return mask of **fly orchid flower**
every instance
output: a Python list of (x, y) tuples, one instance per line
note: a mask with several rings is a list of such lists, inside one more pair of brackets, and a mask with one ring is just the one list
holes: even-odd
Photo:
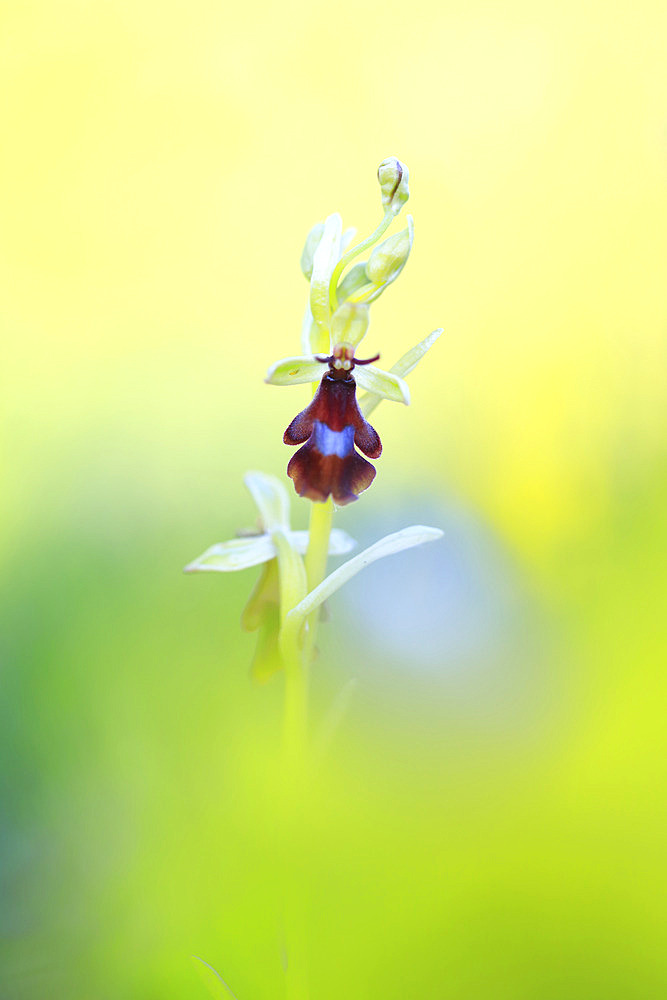
[[(358, 256), (376, 244), (409, 198), (407, 166), (390, 156), (377, 169), (385, 217), (372, 235), (348, 251), (351, 230), (343, 234), (341, 218), (337, 213), (314, 226), (307, 238), (301, 261), (303, 272), (311, 284), (302, 331), (302, 354), (284, 358), (270, 367), (265, 380), (268, 384), (283, 385), (320, 382), (312, 403), (290, 423), (282, 438), (287, 445), (304, 444), (289, 462), (287, 470), (298, 494), (322, 503), (331, 495), (338, 506), (352, 502), (375, 478), (375, 468), (355, 450), (355, 444), (368, 458), (379, 458), (382, 448), (378, 434), (364, 418), (383, 399), (410, 404), (410, 393), (403, 376), (410, 372), (443, 331), (435, 330), (387, 372), (374, 365), (380, 354), (366, 360), (355, 359), (355, 350), (369, 329), (370, 306), (399, 275), (408, 258), (413, 242), (413, 221), (409, 215), (407, 227), (375, 246), (367, 261), (346, 268)], [(360, 406), (356, 399), (356, 386), (366, 390)], [(323, 375), (322, 363), (329, 365)]]
[(355, 359), (353, 346), (339, 343), (329, 357), (316, 357), (317, 362), (329, 365), (310, 405), (294, 418), (283, 435), (284, 444), (295, 445), (306, 442), (292, 458), (287, 466), (287, 473), (293, 480), (298, 494), (317, 501), (325, 501), (330, 494), (338, 505), (344, 505), (356, 499), (359, 493), (370, 485), (376, 474), (374, 467), (357, 453), (355, 445), (370, 458), (378, 458), (383, 450), (379, 436), (360, 411), (356, 399), (356, 384), (352, 373), (353, 367), (369, 365), (375, 358), (364, 360)]
[[(381, 163), (378, 173), (384, 215), (378, 227), (369, 237), (348, 250), (354, 231), (343, 232), (340, 215), (334, 214), (311, 228), (302, 254), (301, 267), (311, 286), (302, 331), (302, 354), (282, 359), (271, 367), (265, 380), (276, 386), (320, 382), (311, 403), (292, 420), (282, 438), (287, 445), (301, 445), (289, 462), (288, 472), (299, 495), (322, 503), (332, 497), (336, 505), (348, 504), (372, 483), (377, 471), (366, 458), (377, 459), (383, 450), (379, 435), (366, 419), (383, 399), (409, 404), (409, 388), (404, 380), (443, 332), (438, 328), (410, 350), (387, 372), (374, 366), (380, 355), (360, 359), (355, 352), (368, 330), (370, 306), (397, 277), (408, 259), (413, 239), (413, 224), (409, 216), (407, 228), (379, 242), (408, 199), (408, 169), (392, 156)], [(307, 634), (315, 629), (313, 613), (333, 591), (374, 560), (441, 537), (441, 530), (415, 525), (387, 536), (325, 577), (326, 556), (344, 554), (356, 544), (347, 533), (331, 528), (330, 513), (318, 519), (312, 510), (310, 531), (295, 531), (290, 528), (288, 495), (283, 485), (272, 476), (252, 471), (244, 479), (259, 511), (260, 529), (212, 546), (185, 568), (187, 572), (230, 572), (262, 564), (262, 571), (243, 613), (242, 627), (260, 633), (254, 667), (255, 676), (265, 677), (304, 652)], [(364, 251), (371, 251), (367, 260), (350, 266)], [(355, 399), (357, 385), (366, 391), (360, 400)]]

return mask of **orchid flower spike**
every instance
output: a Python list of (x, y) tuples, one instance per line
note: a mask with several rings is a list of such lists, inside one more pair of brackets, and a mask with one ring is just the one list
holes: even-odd
[[(358, 348), (369, 329), (371, 304), (397, 279), (409, 257), (414, 234), (411, 216), (405, 228), (382, 239), (409, 198), (407, 167), (393, 156), (383, 161), (378, 171), (383, 216), (373, 234), (350, 247), (355, 231), (344, 231), (338, 213), (312, 227), (302, 253), (301, 268), (309, 284), (299, 355), (288, 356), (272, 365), (265, 381), (278, 386), (319, 383), (310, 403), (295, 416), (283, 434), (284, 444), (298, 447), (286, 469), (299, 495), (318, 502), (350, 503), (373, 482), (377, 471), (368, 459), (378, 459), (383, 451), (379, 435), (366, 419), (383, 399), (409, 404), (410, 396), (405, 379), (443, 333), (438, 328), (409, 350), (388, 371), (374, 365), (381, 355), (358, 357)], [(387, 535), (325, 576), (325, 554), (346, 554), (356, 543), (345, 532), (331, 529), (330, 511), (311, 512), (311, 532), (295, 531), (290, 527), (288, 494), (279, 479), (252, 471), (244, 479), (259, 512), (259, 529), (212, 546), (185, 568), (186, 572), (229, 572), (262, 565), (261, 573), (242, 615), (242, 628), (259, 633), (253, 668), (254, 677), (265, 679), (287, 664), (286, 685), (294, 686), (302, 656), (311, 656), (319, 611), (324, 601), (373, 561), (440, 538), (442, 530), (417, 524)], [(357, 385), (366, 391), (358, 402), (356, 395)], [(366, 260), (353, 262), (368, 252)]]
[[(289, 462), (288, 472), (299, 495), (323, 502), (331, 495), (338, 505), (349, 503), (374, 480), (376, 469), (356, 452), (355, 445), (370, 458), (378, 458), (382, 449), (377, 433), (364, 419), (383, 399), (410, 404), (410, 393), (403, 376), (410, 372), (443, 332), (436, 330), (407, 353), (388, 371), (374, 365), (380, 354), (362, 361), (354, 353), (369, 330), (371, 305), (400, 274), (410, 254), (414, 233), (412, 217), (407, 216), (407, 227), (379, 242), (409, 198), (407, 166), (395, 157), (388, 157), (379, 165), (378, 178), (384, 215), (378, 227), (369, 237), (348, 250), (351, 230), (343, 233), (341, 218), (337, 213), (316, 224), (308, 235), (301, 259), (302, 271), (311, 284), (301, 336), (302, 354), (285, 357), (271, 365), (264, 381), (281, 386), (320, 382), (311, 405), (296, 416), (283, 435), (286, 445), (304, 444)], [(367, 260), (349, 267), (354, 259), (374, 247)], [(356, 399), (356, 386), (367, 391), (359, 405)], [(328, 371), (322, 372), (322, 363), (328, 364)]]

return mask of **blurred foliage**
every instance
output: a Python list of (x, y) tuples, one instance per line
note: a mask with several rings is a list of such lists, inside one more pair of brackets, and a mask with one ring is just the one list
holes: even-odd
[[(2, 6), (3, 137), (1, 175), (4, 481), (0, 504), (3, 793), (0, 994), (9, 1000), (204, 997), (190, 954), (210, 961), (241, 1000), (280, 995), (280, 897), (274, 822), (281, 688), (249, 681), (252, 642), (237, 624), (255, 575), (189, 579), (179, 572), (188, 559), (254, 519), (240, 480), (249, 466), (284, 475), (282, 432), (308, 392), (263, 385), (264, 368), (275, 358), (298, 351), (303, 294), (298, 257), (309, 226), (335, 209), (365, 233), (375, 224), (377, 162), (395, 153), (409, 164), (416, 235), (413, 254), (389, 307), (378, 302), (366, 344), (389, 364), (437, 324), (447, 331), (411, 380), (412, 407), (383, 406), (373, 418), (385, 444), (375, 485), (337, 523), (365, 543), (428, 512), (448, 532), (438, 565), (412, 552), (392, 574), (374, 566), (353, 598), (334, 598), (313, 683), (317, 727), (350, 676), (358, 680), (349, 712), (323, 762), (305, 836), (314, 997), (641, 1000), (662, 995), (667, 981), (664, 900), (666, 434), (664, 262), (667, 243), (665, 176), (664, 4), (443, 4), (310, 6), (300, 2), (238, 9), (209, 0), (180, 5), (27, 1)], [(294, 527), (305, 526), (307, 504), (294, 498)]]

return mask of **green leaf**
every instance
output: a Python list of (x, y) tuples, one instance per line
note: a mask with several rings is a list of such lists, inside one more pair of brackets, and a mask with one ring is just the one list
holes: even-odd
[[(443, 333), (443, 328), (438, 328), (430, 333), (427, 337), (403, 355), (388, 371), (402, 378), (409, 374)], [(369, 392), (360, 399), (360, 407), (366, 418), (379, 404), (383, 397)]]
[(315, 610), (344, 584), (367, 566), (376, 561), (387, 556), (440, 538), (443, 534), (441, 529), (418, 525), (414, 525), (388, 535), (345, 563), (329, 574), (321, 584), (308, 593), (304, 599), (294, 606), (287, 616), (288, 621), (297, 625)]
[(203, 982), (206, 986), (210, 995), (217, 1000), (237, 1000), (236, 996), (214, 968), (198, 956), (192, 956)]
[(311, 356), (293, 356), (282, 359), (270, 367), (265, 378), (265, 383), (283, 386), (311, 382), (320, 380), (325, 370), (322, 363), (318, 362)]
[(270, 536), (266, 534), (234, 539), (213, 545), (196, 559), (184, 568), (184, 572), (233, 572), (259, 565), (276, 556), (276, 550)]
[(244, 482), (252, 497), (260, 514), (261, 521), (265, 531), (269, 532), (275, 527), (289, 528), (290, 507), (288, 494), (282, 482), (274, 476), (258, 471), (252, 471), (245, 474)]
[(372, 393), (389, 400), (409, 404), (410, 400), (409, 388), (402, 378), (394, 374), (381, 370), (373, 365), (355, 366), (354, 377), (358, 385)]

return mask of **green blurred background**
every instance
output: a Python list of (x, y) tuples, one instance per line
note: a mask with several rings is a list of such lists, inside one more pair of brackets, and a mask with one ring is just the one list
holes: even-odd
[[(2, 5), (2, 437), (2, 857), (0, 995), (4, 1000), (202, 998), (207, 994), (188, 956), (199, 953), (222, 972), (241, 1000), (282, 997), (279, 864), (274, 845), (281, 681), (254, 687), (247, 672), (254, 641), (237, 624), (256, 573), (183, 577), (183, 564), (255, 517), (241, 477), (249, 467), (284, 475), (283, 429), (307, 398), (307, 390), (270, 388), (261, 381), (270, 362), (296, 351), (306, 286), (297, 266), (303, 240), (312, 223), (336, 209), (363, 234), (379, 221), (376, 164), (398, 154), (410, 167), (416, 242), (408, 268), (376, 307), (366, 345), (390, 363), (438, 324), (447, 332), (412, 377), (413, 406), (383, 405), (374, 417), (385, 446), (374, 487), (336, 520), (364, 544), (415, 520), (445, 527), (444, 542), (373, 567), (333, 600), (313, 683), (314, 730), (334, 698), (355, 677), (349, 711), (321, 768), (306, 829), (313, 998), (649, 999), (665, 995), (665, 725), (665, 329), (667, 17), (663, 3), (439, 3), (255, 4), (16, 0)], [(294, 524), (305, 526), (308, 503), (294, 498)]]

